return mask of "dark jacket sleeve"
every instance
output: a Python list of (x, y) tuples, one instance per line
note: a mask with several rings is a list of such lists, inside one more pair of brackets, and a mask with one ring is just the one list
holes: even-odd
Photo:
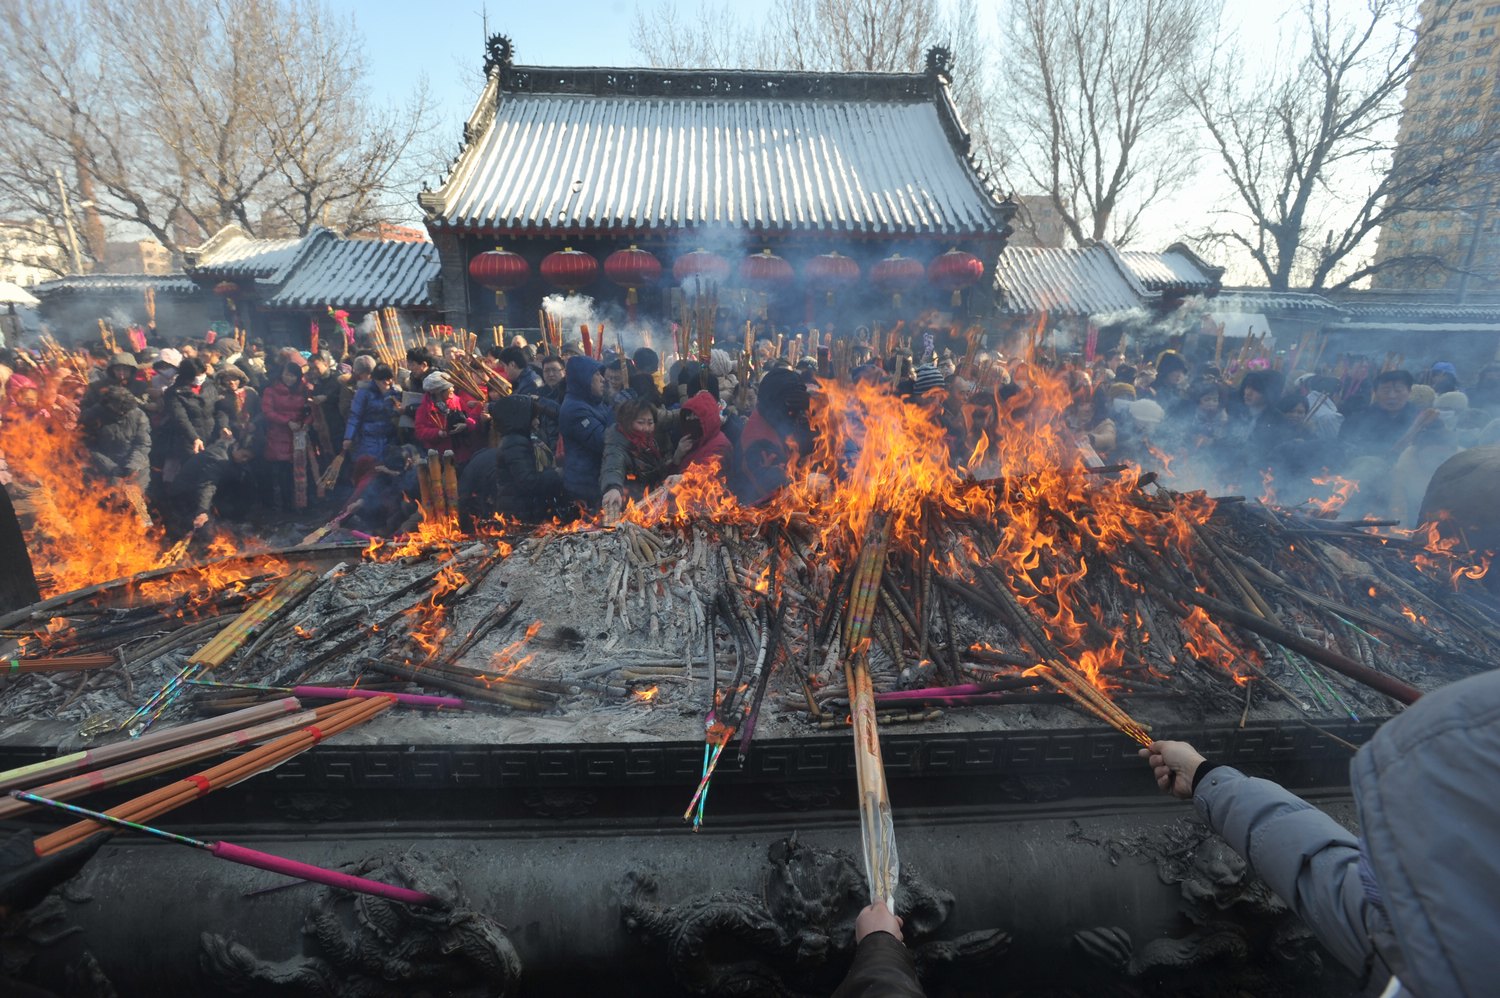
[(628, 442), (618, 432), (611, 432), (605, 436), (600, 478), (600, 490), (601, 494), (614, 489), (624, 491), (631, 464)]
[(169, 439), (174, 447), (189, 448), (195, 439), (201, 439), (181, 392), (172, 387), (165, 400), (165, 421), (169, 430)]
[(1228, 842), (1313, 931), (1328, 950), (1352, 971), (1363, 974), (1374, 951), (1367, 927), (1368, 905), (1359, 873), (1358, 838), (1323, 812), (1275, 783), (1247, 776), (1232, 767), (1217, 766), (1198, 784), (1193, 799), (1196, 809), (1213, 830)]
[(135, 409), (129, 413), (129, 450), (121, 463), (121, 471), (129, 473), (141, 471), (149, 467), (149, 458), (152, 442), (150, 422), (143, 410)]
[(849, 970), (841, 984), (833, 994), (833, 998), (923, 998), (923, 992), (917, 977), (913, 960), (909, 950), (891, 934), (886, 932), (872, 932), (860, 942)]

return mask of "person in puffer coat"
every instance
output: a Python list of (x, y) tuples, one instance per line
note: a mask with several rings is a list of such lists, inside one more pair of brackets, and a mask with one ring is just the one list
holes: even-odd
[(170, 480), (184, 461), (226, 434), (228, 428), (226, 419), (216, 411), (219, 394), (213, 382), (208, 380), (202, 366), (192, 358), (183, 358), (177, 369), (175, 380), (163, 395), (163, 424), (156, 438), (159, 454), (164, 466), (164, 479)]
[(602, 364), (590, 358), (575, 356), (568, 360), (565, 373), (566, 395), (560, 409), (559, 426), (563, 447), (562, 476), (565, 496), (570, 500), (592, 508), (598, 505), (601, 493), (599, 481), (604, 451), (606, 430), (613, 424), (612, 412), (604, 403), (604, 376)]
[(1159, 786), (1181, 799), (1191, 799), (1200, 816), (1239, 853), (1304, 922), (1339, 961), (1371, 985), (1392, 977), (1381, 996), (1411, 995), (1420, 998), (1477, 998), (1495, 994), (1500, 977), (1500, 946), (1496, 946), (1496, 926), (1500, 926), (1500, 670), (1492, 670), (1428, 693), (1378, 730), (1351, 762), (1350, 777), (1358, 814), (1359, 836), (1279, 785), (1209, 761), (1184, 742), (1162, 741), (1140, 751), (1154, 770)]
[(93, 471), (106, 480), (119, 480), (122, 485), (130, 483), (143, 490), (149, 483), (151, 439), (149, 420), (131, 389), (118, 385), (109, 385), (96, 394), (96, 405), (90, 411), (90, 418), (83, 426), (86, 443), (90, 452)]
[(493, 511), (524, 522), (540, 522), (550, 519), (563, 490), (561, 474), (549, 462), (542, 468), (533, 434), (539, 419), (540, 411), (535, 399), (528, 395), (515, 394), (497, 399), (489, 408), (499, 435), (493, 466), (495, 478)]
[(354, 394), (344, 432), (344, 450), (355, 457), (366, 456), (378, 461), (383, 459), (386, 451), (395, 441), (397, 420), (400, 408), (400, 393), (394, 389), (394, 373), (388, 365), (380, 364), (374, 368), (370, 378), (363, 383)]

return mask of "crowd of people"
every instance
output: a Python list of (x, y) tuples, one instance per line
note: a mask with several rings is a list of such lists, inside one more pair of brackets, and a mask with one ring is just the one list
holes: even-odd
[(466, 525), (498, 514), (522, 522), (540, 522), (600, 509), (612, 515), (695, 466), (709, 469), (744, 503), (758, 503), (777, 490), (815, 450), (811, 404), (827, 377), (882, 387), (920, 409), (942, 432), (952, 464), (962, 466), (1013, 423), (1045, 418), (1073, 433), (1089, 460), (1162, 468), (1182, 486), (1259, 488), (1266, 480), (1285, 502), (1312, 495), (1312, 482), (1335, 474), (1359, 483), (1359, 511), (1415, 525), (1425, 484), (1441, 462), (1462, 449), (1500, 442), (1500, 364), (1461, 376), (1452, 364), (1438, 362), (1417, 373), (1345, 357), (1336, 369), (1284, 375), (1267, 362), (1230, 370), (1172, 349), (1149, 356), (1007, 358), (1004, 354), (894, 351), (883, 358), (862, 338), (841, 354), (846, 370), (832, 371), (828, 353), (794, 362), (764, 340), (744, 359), (715, 348), (706, 361), (681, 359), (667, 367), (651, 348), (590, 358), (577, 342), (545, 355), (518, 337), (472, 356), (439, 339), (414, 346), (392, 367), (369, 340), (355, 339), (343, 357), (247, 343), (240, 350), (205, 341), (92, 356), (86, 364), (60, 365), (21, 351), (0, 358), (0, 420), (79, 436), (88, 451), (88, 475), (146, 521), (159, 521), (174, 539), (222, 522), (268, 525), (310, 505), (344, 511), (343, 526), (382, 537), (410, 529), (419, 518), (417, 465), (429, 451), (452, 452), (459, 476), (459, 512)]

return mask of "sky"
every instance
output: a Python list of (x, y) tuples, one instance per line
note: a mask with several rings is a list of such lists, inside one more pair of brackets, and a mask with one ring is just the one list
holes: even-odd
[[(572, 0), (565, 6), (528, 0), (433, 0), (418, 6), (407, 0), (326, 0), (333, 11), (353, 17), (365, 41), (373, 94), (379, 100), (401, 102), (424, 78), (439, 112), (438, 134), (442, 148), (456, 151), (462, 126), (481, 87), (485, 28), (511, 36), (517, 64), (632, 66), (643, 63), (630, 41), (637, 0)], [(1154, 212), (1136, 245), (1145, 248), (1161, 248), (1206, 224), (1213, 209), (1228, 202), (1229, 192), (1211, 160), (1204, 159), (1197, 179), (1171, 201), (1171, 209)], [(1223, 0), (1223, 27), (1236, 31), (1250, 59), (1276, 59), (1282, 33), (1295, 28), (1303, 0)], [(1005, 0), (979, 0), (981, 27), (993, 33)], [(1230, 281), (1256, 278), (1241, 261), (1221, 260), (1231, 266)], [(1355, 14), (1368, 0), (1335, 0), (1335, 5)], [(746, 16), (768, 5), (751, 0), (738, 6)], [(695, 0), (677, 0), (679, 10), (690, 10)], [(645, 7), (654, 8), (658, 0), (646, 0)]]

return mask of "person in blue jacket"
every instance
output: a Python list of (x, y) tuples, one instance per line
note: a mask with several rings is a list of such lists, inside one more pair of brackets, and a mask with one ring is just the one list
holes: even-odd
[(590, 358), (576, 355), (568, 360), (565, 373), (566, 393), (559, 414), (560, 432), (563, 443), (563, 489), (568, 499), (591, 508), (597, 507), (600, 499), (600, 477), (606, 431), (613, 421), (612, 413), (604, 402), (605, 380), (603, 364)]
[(1500, 947), (1495, 944), (1500, 913), (1500, 670), (1492, 670), (1431, 692), (1381, 727), (1351, 761), (1350, 774), (1360, 827), (1357, 835), (1278, 784), (1208, 760), (1185, 741), (1159, 741), (1142, 751), (1163, 790), (1193, 803), (1203, 820), (1252, 866), (1341, 963), (1376, 987), (1384, 980), (1383, 997), (1468, 998), (1496, 994), (1500, 981)]
[(395, 439), (401, 394), (394, 389), (394, 373), (388, 365), (380, 364), (375, 367), (369, 380), (357, 390), (352, 401), (350, 414), (345, 426), (344, 451), (357, 457), (365, 455), (380, 461)]

